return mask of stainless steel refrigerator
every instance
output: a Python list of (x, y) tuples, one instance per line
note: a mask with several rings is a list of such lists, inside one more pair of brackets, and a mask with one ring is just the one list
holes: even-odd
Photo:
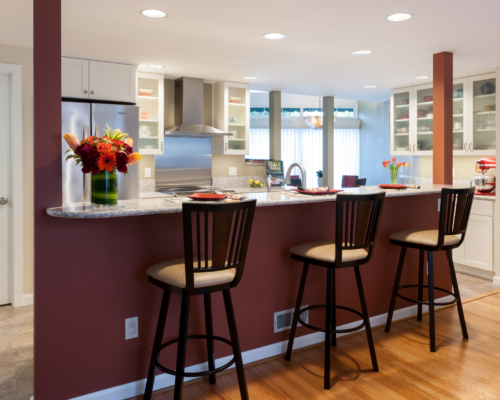
[[(122, 132), (127, 133), (134, 142), (134, 151), (138, 151), (139, 139), (139, 110), (138, 106), (62, 101), (62, 134), (71, 132), (81, 139), (97, 134), (102, 138), (106, 124), (115, 129), (121, 129)], [(82, 166), (77, 166), (73, 159), (66, 161), (65, 151), (69, 148), (66, 142), (62, 137), (62, 172), (63, 204), (90, 201), (90, 174), (84, 174), (81, 170)], [(139, 165), (129, 167), (127, 176), (119, 172), (118, 185), (118, 200), (139, 199)]]

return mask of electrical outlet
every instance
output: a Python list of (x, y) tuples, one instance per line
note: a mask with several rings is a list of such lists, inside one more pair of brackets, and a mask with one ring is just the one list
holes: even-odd
[(138, 317), (132, 317), (134, 318), (125, 319), (125, 339), (127, 340), (135, 338), (139, 337), (138, 336)]
[(146, 178), (150, 178), (151, 176), (151, 168), (145, 168), (145, 176)]
[(237, 174), (237, 167), (229, 167), (229, 175), (232, 176), (236, 176)]

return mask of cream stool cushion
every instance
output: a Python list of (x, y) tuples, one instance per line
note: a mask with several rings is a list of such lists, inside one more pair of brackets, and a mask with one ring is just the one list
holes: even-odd
[[(438, 246), (438, 240), (439, 230), (407, 229), (392, 233), (389, 237), (393, 240), (410, 243), (428, 246)], [(444, 246), (450, 246), (458, 243), (462, 238), (458, 235), (445, 235), (444, 240)]]
[[(301, 244), (293, 247), (289, 249), (290, 253), (303, 257), (309, 258), (321, 261), (335, 263), (335, 241), (318, 241)], [(347, 262), (361, 260), (368, 256), (368, 251), (364, 249), (356, 249), (354, 250), (343, 250), (342, 255), (342, 261)]]
[[(173, 286), (184, 288), (186, 287), (185, 268), (184, 258), (179, 258), (158, 263), (148, 268), (146, 272), (150, 276), (155, 279)], [(197, 288), (212, 286), (231, 282), (234, 280), (236, 273), (236, 268), (229, 268), (224, 270), (199, 273), (194, 273), (194, 287)], [(195, 270), (197, 266), (197, 260), (195, 257), (194, 264)], [(213, 261), (209, 259), (208, 266), (211, 267)], [(205, 265), (204, 259), (201, 264), (202, 269)]]

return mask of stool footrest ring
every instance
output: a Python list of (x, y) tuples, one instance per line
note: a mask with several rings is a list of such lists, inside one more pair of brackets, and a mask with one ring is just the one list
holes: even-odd
[[(420, 286), (418, 285), (403, 285), (398, 288), (397, 296), (403, 299), (413, 303), (425, 305), (429, 305), (429, 302), (419, 301), (420, 300), (411, 299), (400, 294), (398, 290), (409, 288), (417, 288)], [(454, 297), (454, 300), (447, 302), (434, 302), (435, 307), (436, 306), (440, 306), (451, 305), (456, 303), (458, 299), (456, 295), (452, 292), (448, 290), (442, 288), (436, 287), (434, 287), (434, 290), (440, 291), (448, 294)], [(428, 290), (429, 286), (427, 285), (422, 285), (423, 288), (427, 288)]]
[[(229, 362), (222, 366), (213, 370), (211, 370), (200, 372), (185, 372), (181, 375), (184, 377), (199, 377), (211, 375), (222, 371), (228, 368), (236, 362), (234, 356)], [(164, 372), (173, 375), (177, 375), (176, 371), (165, 367), (159, 363), (159, 357), (160, 351), (168, 346), (173, 344), (179, 342), (179, 338), (177, 338), (167, 342), (163, 344), (155, 351), (154, 356), (154, 360), (157, 368)], [(192, 336), (187, 336), (187, 340), (194, 339), (211, 339), (224, 342), (224, 343), (229, 344), (233, 349), (233, 346), (230, 340), (218, 336), (204, 335), (190, 335)]]
[[(348, 311), (357, 315), (361, 318), (362, 322), (361, 324), (355, 327), (347, 329), (332, 329), (330, 333), (349, 333), (357, 331), (361, 329), (365, 326), (366, 322), (362, 314), (356, 310), (347, 307), (339, 306), (335, 306), (332, 308)], [(326, 308), (326, 305), (314, 305), (301, 309), (298, 315), (298, 321), (304, 326), (310, 329), (322, 332), (326, 332), (327, 331), (323, 328), (316, 327), (306, 323), (301, 319), (301, 314), (306, 311), (313, 309)]]

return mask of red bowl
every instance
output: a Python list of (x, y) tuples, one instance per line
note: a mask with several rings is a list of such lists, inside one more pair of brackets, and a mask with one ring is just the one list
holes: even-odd
[(195, 193), (192, 195), (186, 196), (189, 198), (196, 201), (218, 201), (223, 199), (227, 197), (229, 195), (225, 194), (221, 194), (201, 193)]

